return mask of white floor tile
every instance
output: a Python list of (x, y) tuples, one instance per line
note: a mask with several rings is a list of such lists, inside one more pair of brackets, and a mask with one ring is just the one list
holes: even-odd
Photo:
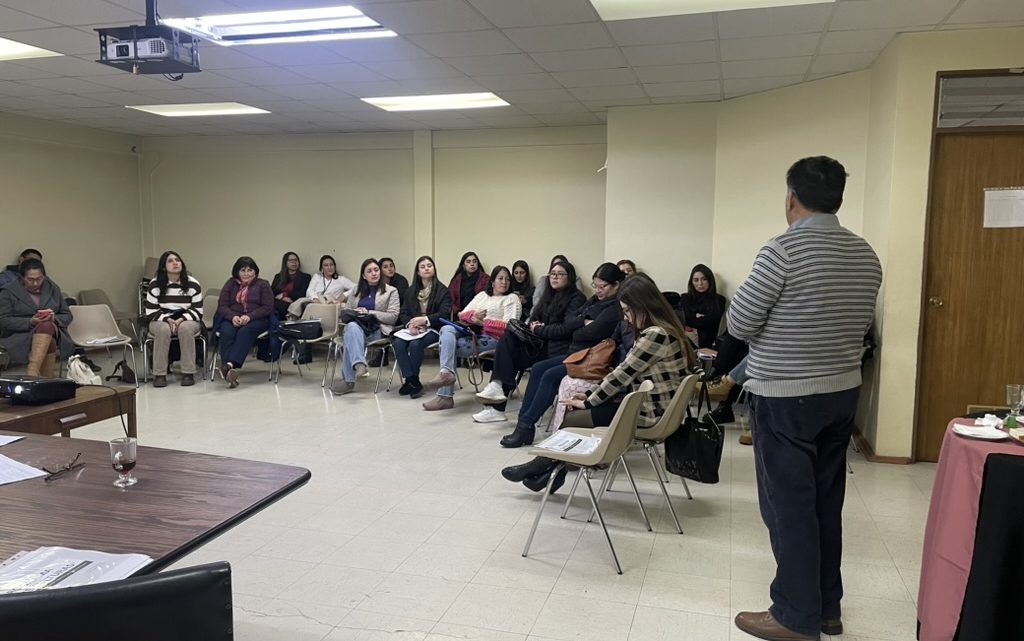
[(531, 635), (536, 635), (546, 638), (570, 641), (626, 641), (636, 608), (632, 605), (559, 595), (550, 595), (531, 631)]

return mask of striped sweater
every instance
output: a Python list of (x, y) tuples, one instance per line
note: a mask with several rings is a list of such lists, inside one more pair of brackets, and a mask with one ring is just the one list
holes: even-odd
[(171, 317), (180, 309), (185, 320), (201, 321), (203, 312), (203, 298), (201, 284), (189, 275), (187, 288), (183, 288), (180, 283), (169, 282), (166, 290), (162, 295), (156, 282), (152, 281), (147, 292), (144, 306), (146, 317), (151, 321), (161, 321)]
[(605, 403), (621, 393), (635, 391), (643, 381), (650, 380), (654, 386), (640, 410), (637, 426), (642, 428), (653, 427), (664, 413), (683, 378), (687, 375), (688, 361), (688, 352), (684, 341), (677, 339), (660, 326), (651, 326), (641, 332), (621, 363), (600, 382), (590, 393), (586, 401), (588, 407)]
[(829, 393), (855, 388), (861, 384), (860, 367), (863, 338), (871, 323), (882, 276), (881, 266), (875, 252), (865, 240), (840, 226), (837, 217), (831, 214), (815, 214), (792, 224), (786, 232), (768, 242), (757, 255), (750, 275), (738, 290), (727, 312), (729, 334), (749, 342), (748, 380), (744, 387), (755, 394), (768, 397), (790, 397)]

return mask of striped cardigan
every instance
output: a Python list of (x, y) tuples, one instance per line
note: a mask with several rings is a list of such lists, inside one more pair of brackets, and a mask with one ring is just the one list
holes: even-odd
[(182, 287), (181, 283), (169, 282), (165, 292), (161, 295), (159, 287), (155, 280), (151, 282), (146, 295), (144, 306), (146, 317), (151, 321), (161, 321), (171, 317), (176, 311), (181, 310), (185, 320), (201, 321), (203, 312), (203, 298), (201, 284), (194, 278), (189, 275), (187, 287)]
[(599, 405), (626, 391), (635, 391), (644, 380), (650, 380), (654, 385), (640, 411), (637, 426), (642, 428), (653, 427), (664, 413), (683, 378), (687, 375), (688, 357), (685, 341), (676, 338), (659, 326), (651, 326), (641, 332), (621, 363), (600, 382), (590, 393), (586, 402), (588, 407)]
[(790, 397), (837, 392), (858, 387), (861, 383), (860, 369), (863, 338), (871, 323), (882, 276), (880, 263), (874, 251), (866, 241), (841, 226), (834, 214), (815, 214), (796, 222), (784, 233), (768, 242), (757, 255), (750, 275), (738, 290), (728, 310), (728, 328), (731, 335), (749, 342), (750, 347), (745, 388), (757, 395), (769, 397)]

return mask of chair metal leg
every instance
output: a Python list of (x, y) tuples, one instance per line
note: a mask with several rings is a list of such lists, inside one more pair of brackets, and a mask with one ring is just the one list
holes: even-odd
[(595, 495), (589, 478), (584, 477), (593, 508), (596, 513), (602, 528), (612, 556), (617, 573), (622, 575), (622, 569), (617, 556), (604, 520), (603, 515), (599, 508), (597, 497)]
[(656, 471), (658, 475), (666, 484), (670, 482), (669, 476), (660, 452), (655, 444), (654, 449), (654, 456), (658, 463)]
[[(395, 357), (395, 362), (392, 369), (391, 375), (389, 379), (388, 384), (385, 390), (386, 392), (390, 392), (394, 379), (397, 368), (398, 363), (397, 362), (397, 357)], [(401, 375), (400, 378), (401, 380)]]
[[(597, 495), (597, 501), (599, 502), (606, 492), (613, 481), (615, 471), (618, 464), (618, 460), (615, 460), (609, 467), (603, 479)], [(587, 520), (588, 523), (592, 522), (596, 513), (593, 509)]]
[[(659, 486), (667, 504), (676, 526), (677, 531), (679, 534), (683, 534), (683, 530), (671, 500), (671, 498), (666, 488), (659, 475), (658, 478)], [(654, 446), (646, 443), (644, 446), (653, 467), (657, 467), (653, 452)]]
[(652, 527), (633, 477), (624, 456), (621, 456), (619, 459), (625, 472), (631, 486), (647, 528), (647, 531), (652, 531)]
[(522, 556), (527, 557), (532, 541), (551, 490), (555, 477), (561, 469), (565, 467), (565, 463), (559, 463), (554, 470), (550, 474), (548, 483), (543, 493), (540, 505), (536, 514), (532, 528), (525, 544)]
[[(374, 394), (378, 394), (379, 385), (381, 380), (385, 359), (390, 349), (393, 360), (395, 357), (392, 345), (385, 345), (381, 350), (381, 361), (377, 368), (377, 376), (374, 388)], [(389, 381), (387, 390), (389, 391), (391, 383)], [(394, 369), (391, 373), (393, 378)], [(395, 365), (397, 365), (397, 361), (395, 358)]]
[(560, 518), (565, 519), (570, 505), (577, 489), (582, 475), (589, 472), (583, 468), (579, 468), (578, 473), (575, 478), (569, 494), (567, 498)]
[[(124, 346), (122, 358), (124, 358), (124, 351), (130, 350), (131, 357), (133, 370), (137, 372), (139, 371), (136, 363), (134, 347), (129, 343)], [(140, 388), (139, 377), (137, 373), (136, 377), (136, 386), (138, 390)]]

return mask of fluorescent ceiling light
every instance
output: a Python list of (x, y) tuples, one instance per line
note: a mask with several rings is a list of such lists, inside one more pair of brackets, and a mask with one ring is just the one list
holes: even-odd
[(60, 56), (65, 55), (61, 53), (43, 49), (4, 38), (0, 38), (0, 61)]
[(362, 100), (381, 109), (388, 111), (452, 110), (508, 106), (508, 103), (490, 92), (472, 93), (433, 95), (400, 96), (369, 98), (362, 98)]
[(269, 111), (235, 102), (224, 102), (220, 103), (163, 104), (157, 105), (128, 105), (127, 108), (168, 117), (216, 116), (229, 115), (264, 114), (270, 113)]
[(622, 20), (679, 15), (729, 11), (747, 9), (757, 9), (789, 6), (832, 3), (836, 0), (591, 0), (591, 3), (604, 21)]
[(219, 15), (189, 18), (161, 19), (161, 23), (223, 46), (354, 39), (397, 36), (396, 32), (386, 29), (354, 7), (348, 5), (322, 8)]

